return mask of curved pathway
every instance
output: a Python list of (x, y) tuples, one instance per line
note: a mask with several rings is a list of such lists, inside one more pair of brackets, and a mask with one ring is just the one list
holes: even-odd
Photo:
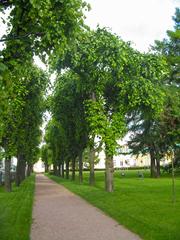
[(140, 240), (140, 238), (126, 229), (115, 221), (96, 208), (91, 205), (62, 186), (49, 179), (43, 175), (36, 175), (36, 184), (35, 199), (33, 211), (33, 220), (31, 232), (31, 240)]

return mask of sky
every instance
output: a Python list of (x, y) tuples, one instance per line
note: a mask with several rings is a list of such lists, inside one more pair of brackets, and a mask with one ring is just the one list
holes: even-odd
[[(180, 0), (86, 0), (91, 6), (91, 11), (86, 12), (86, 17), (85, 23), (91, 27), (91, 28), (95, 29), (98, 24), (102, 27), (107, 27), (111, 29), (113, 33), (118, 34), (123, 40), (132, 42), (132, 46), (137, 49), (141, 51), (148, 51), (149, 46), (153, 44), (155, 39), (162, 40), (166, 35), (166, 31), (173, 29), (174, 21), (173, 23), (172, 16), (174, 15), (176, 7), (180, 7)], [(5, 32), (5, 27), (0, 20), (0, 38)], [(45, 70), (45, 66), (37, 59), (34, 61), (41, 67)], [(2, 46), (0, 43), (0, 49)]]
[(166, 35), (166, 31), (173, 29), (174, 21), (173, 23), (172, 16), (174, 15), (176, 7), (180, 7), (180, 0), (86, 0), (91, 6), (91, 11), (86, 14), (87, 18), (85, 22), (92, 28), (95, 29), (98, 24), (102, 27), (109, 27), (112, 31), (112, 32), (117, 34), (124, 40), (133, 42), (133, 47), (143, 52), (148, 50), (149, 46), (153, 44), (155, 39), (162, 40)]
[[(110, 28), (112, 32), (118, 34), (123, 40), (132, 42), (132, 46), (142, 52), (146, 52), (149, 48), (154, 42), (154, 40), (161, 40), (167, 36), (165, 31), (173, 29), (174, 23), (172, 16), (174, 15), (176, 7), (180, 7), (180, 0), (87, 0), (85, 1), (91, 5), (91, 11), (86, 12), (86, 18), (85, 23), (94, 29), (99, 25), (101, 27), (106, 27)], [(40, 62), (38, 58), (35, 59), (36, 64), (45, 69), (45, 66)]]

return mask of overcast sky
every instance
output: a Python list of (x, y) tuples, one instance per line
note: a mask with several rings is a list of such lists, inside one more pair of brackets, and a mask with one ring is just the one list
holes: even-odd
[[(142, 51), (147, 51), (150, 44), (154, 44), (153, 43), (156, 38), (160, 40), (166, 37), (166, 31), (169, 29), (173, 29), (174, 21), (173, 23), (172, 16), (174, 15), (176, 7), (180, 7), (180, 0), (86, 0), (86, 2), (90, 3), (92, 10), (86, 14), (87, 18), (85, 22), (92, 28), (96, 28), (98, 24), (102, 27), (108, 27), (112, 29), (112, 31), (122, 37), (123, 40), (128, 41), (133, 41), (133, 46)], [(2, 21), (0, 19), (0, 37), (5, 33), (5, 26), (2, 25)], [(0, 47), (2, 49), (2, 44), (1, 42)]]
[(166, 31), (169, 29), (173, 29), (174, 21), (173, 23), (172, 16), (174, 15), (176, 7), (180, 7), (180, 0), (86, 0), (86, 2), (90, 3), (92, 9), (87, 15), (86, 24), (95, 29), (98, 23), (102, 27), (108, 27), (112, 29), (112, 31), (122, 37), (122, 39), (128, 41), (132, 41), (134, 47), (141, 51), (147, 51), (150, 44), (153, 44), (154, 40), (157, 39), (162, 40), (166, 35)]
[[(115, 33), (122, 37), (123, 40), (133, 42), (134, 47), (141, 51), (147, 51), (151, 43), (151, 46), (156, 39), (161, 40), (166, 36), (166, 31), (169, 29), (173, 29), (174, 21), (173, 23), (172, 16), (174, 15), (176, 7), (180, 7), (180, 0), (86, 0), (91, 6), (91, 11), (85, 14), (87, 17), (85, 22), (92, 28), (96, 28), (98, 24), (102, 27), (109, 27)], [(5, 32), (5, 26), (2, 27), (2, 22), (0, 21), (1, 28), (0, 35), (1, 37)], [(36, 58), (36, 62), (39, 66), (43, 67), (43, 65)], [(0, 44), (0, 48), (2, 48), (2, 44)]]

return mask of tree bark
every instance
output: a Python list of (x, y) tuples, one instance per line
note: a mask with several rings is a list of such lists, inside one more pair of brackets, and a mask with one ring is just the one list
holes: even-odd
[(56, 175), (57, 177), (58, 173), (57, 164), (53, 164), (53, 169), (54, 175)]
[(5, 158), (5, 188), (7, 192), (11, 192), (12, 191), (11, 178), (11, 157), (9, 156)]
[(60, 178), (61, 176), (61, 164), (58, 164), (58, 166), (57, 173)]
[(23, 160), (21, 164), (21, 183), (24, 179), (25, 181), (26, 173), (26, 163), (23, 157)]
[(157, 171), (157, 175), (156, 175), (158, 179), (160, 176), (160, 160), (158, 159), (156, 159), (156, 163)]
[(177, 167), (175, 166), (180, 166), (180, 149), (178, 148), (179, 149), (174, 149), (174, 166)]
[(48, 163), (45, 162), (44, 164), (45, 166), (45, 173), (49, 172), (49, 167)]
[(25, 161), (24, 156), (23, 154), (18, 154), (17, 159), (16, 175), (15, 182), (16, 182), (16, 186), (19, 186), (21, 182), (25, 179), (25, 171), (26, 165)]
[(27, 169), (27, 177), (29, 177), (31, 175), (33, 166), (31, 165), (33, 164), (29, 163)]
[(83, 162), (82, 151), (80, 151), (79, 156), (79, 183), (82, 183), (83, 181)]
[(157, 176), (156, 164), (154, 151), (152, 150), (154, 149), (150, 148), (150, 152), (151, 164), (151, 176), (152, 178), (156, 178)]
[(72, 161), (72, 177), (71, 178), (73, 182), (75, 179), (75, 158), (73, 158)]
[(94, 167), (95, 151), (95, 150), (93, 146), (91, 147), (90, 148), (89, 158), (90, 168), (89, 183), (92, 187), (95, 183), (95, 180)]
[[(95, 183), (95, 179), (94, 168), (95, 152), (94, 145), (95, 136), (93, 135), (91, 140), (90, 141), (90, 151), (89, 155), (90, 171), (89, 179), (89, 183), (92, 187)], [(95, 92), (92, 92), (91, 99), (94, 102), (96, 102), (96, 96)]]
[(113, 160), (113, 156), (111, 156), (107, 154), (106, 155), (106, 159), (105, 163), (106, 167), (105, 176), (105, 190), (108, 192), (113, 192), (114, 188), (113, 181), (113, 175), (114, 171)]
[(66, 160), (66, 179), (69, 179), (69, 160)]
[(20, 155), (17, 156), (17, 160), (16, 175), (15, 180), (16, 186), (19, 186), (21, 182), (21, 176), (20, 163), (21, 165)]
[(62, 178), (64, 178), (64, 162), (63, 161), (61, 166), (62, 168)]

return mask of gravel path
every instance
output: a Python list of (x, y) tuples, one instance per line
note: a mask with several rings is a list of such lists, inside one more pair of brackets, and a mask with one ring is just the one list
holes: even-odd
[(126, 229), (115, 221), (101, 212), (101, 211), (89, 204), (85, 201), (79, 197), (72, 193), (62, 186), (54, 182), (43, 175), (36, 175), (36, 182), (35, 201), (33, 211), (33, 222), (31, 232), (31, 240), (140, 240), (140, 238)]

